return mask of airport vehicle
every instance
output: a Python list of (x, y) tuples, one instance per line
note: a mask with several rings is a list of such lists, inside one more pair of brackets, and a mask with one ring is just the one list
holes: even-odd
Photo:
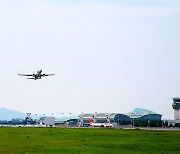
[(88, 119), (88, 120), (90, 124), (90, 126), (95, 127), (112, 127), (114, 126), (110, 123), (95, 123), (92, 119)]
[(42, 74), (42, 69), (40, 70), (38, 70), (37, 73), (29, 74), (19, 74), (17, 75), (23, 76), (27, 76), (28, 78), (26, 79), (34, 79), (35, 80), (43, 78), (41, 77), (56, 75), (54, 74)]

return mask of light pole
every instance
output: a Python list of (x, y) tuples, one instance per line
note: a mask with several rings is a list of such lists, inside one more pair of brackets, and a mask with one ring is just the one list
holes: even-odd
[(35, 124), (37, 124), (37, 114), (35, 114)]
[(109, 122), (108, 115), (109, 114), (105, 114), (106, 118), (106, 123), (108, 123)]
[(70, 128), (71, 126), (71, 113), (69, 113), (70, 115)]
[(134, 117), (133, 119), (133, 128), (134, 126)]
[(65, 124), (63, 117), (64, 113), (62, 113), (62, 118), (61, 122), (63, 125), (64, 127), (64, 122)]
[(119, 113), (118, 115), (118, 130), (119, 128)]
[(95, 111), (95, 115), (93, 120), (96, 122), (97, 111), (96, 113)]

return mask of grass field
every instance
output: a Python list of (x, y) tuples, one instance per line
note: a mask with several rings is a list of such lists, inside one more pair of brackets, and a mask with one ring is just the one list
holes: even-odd
[(139, 130), (126, 130), (120, 129), (92, 128), (28, 128), (20, 127), (22, 128), (4, 127), (0, 127), (0, 153), (100, 153), (98, 154), (105, 153), (180, 153), (180, 131), (161, 131)]

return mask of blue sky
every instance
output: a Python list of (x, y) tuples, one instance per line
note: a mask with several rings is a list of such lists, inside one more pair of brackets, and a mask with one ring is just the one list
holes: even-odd
[[(118, 1), (105, 1), (101, 0), (97, 1), (59, 1), (55, 0), (37, 1), (8, 1), (0, 2), (0, 39), (1, 43), (0, 48), (0, 63), (2, 75), (0, 81), (1, 103), (1, 107), (4, 107), (24, 112), (29, 112), (49, 115), (53, 112), (56, 116), (60, 116), (62, 112), (66, 114), (70, 112), (76, 114), (83, 112), (116, 112), (127, 113), (138, 107), (149, 109), (162, 114), (166, 118), (173, 118), (173, 111), (171, 107), (172, 101), (172, 97), (180, 95), (179, 85), (180, 81), (179, 67), (180, 47), (179, 43), (180, 37), (180, 3), (178, 0)], [(45, 78), (39, 81), (33, 81), (17, 76), (17, 73), (30, 73), (42, 68), (47, 73), (56, 73), (54, 77)]]

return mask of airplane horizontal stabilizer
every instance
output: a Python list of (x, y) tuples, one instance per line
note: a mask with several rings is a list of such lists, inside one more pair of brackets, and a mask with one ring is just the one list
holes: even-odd
[(34, 79), (35, 81), (35, 78), (26, 78), (29, 79)]
[(51, 76), (56, 74), (44, 74), (41, 76)]

